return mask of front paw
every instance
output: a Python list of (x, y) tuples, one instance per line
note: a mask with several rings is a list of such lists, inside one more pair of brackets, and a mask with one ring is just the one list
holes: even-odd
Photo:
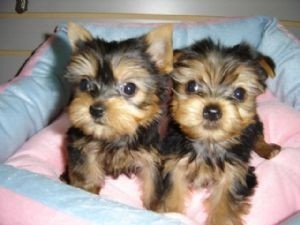
[(271, 143), (266, 143), (263, 141), (264, 142), (259, 142), (255, 147), (255, 152), (261, 157), (266, 159), (270, 159), (274, 157), (280, 152), (281, 148), (279, 145)]
[(70, 184), (70, 181), (69, 176), (67, 170), (61, 174), (59, 178), (61, 182), (62, 181), (63, 183)]
[(98, 195), (101, 189), (102, 188), (98, 185), (86, 185), (82, 187), (83, 189), (91, 193)]
[(266, 159), (270, 159), (276, 156), (281, 150), (281, 146), (273, 143), (270, 143), (269, 146), (271, 149), (269, 155), (267, 155)]
[(75, 187), (79, 188), (91, 193), (98, 195), (101, 189), (101, 186), (98, 184), (92, 183), (88, 183), (79, 181), (79, 182), (73, 180), (72, 182), (71, 180), (71, 185)]
[(121, 174), (123, 174), (127, 176), (129, 178), (133, 177), (132, 176), (132, 175), (136, 175), (137, 174), (141, 171), (141, 167), (140, 166), (132, 165), (134, 166), (130, 166), (125, 168), (119, 169), (115, 168), (112, 172), (111, 175), (113, 178), (114, 179), (118, 178)]
[(178, 204), (177, 204), (174, 202), (167, 201), (161, 202), (161, 201), (154, 204), (153, 204), (151, 209), (154, 211), (161, 213), (172, 213), (170, 212), (177, 213), (183, 213), (184, 211), (184, 205)]

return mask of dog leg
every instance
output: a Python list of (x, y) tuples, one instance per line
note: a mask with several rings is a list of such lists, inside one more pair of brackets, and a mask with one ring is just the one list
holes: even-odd
[[(101, 188), (101, 185), (104, 181), (105, 174), (103, 170), (100, 166), (98, 162), (96, 153), (85, 154), (82, 150), (77, 149), (73, 148), (69, 148), (68, 151), (69, 158), (68, 169), (69, 180), (71, 185), (81, 188), (91, 193), (98, 194)], [(75, 160), (73, 159), (78, 158)]]
[(208, 215), (205, 225), (243, 225), (242, 216), (248, 213), (250, 205), (248, 201), (248, 197), (253, 194), (253, 190), (256, 183), (256, 178), (253, 173), (252, 169), (241, 166), (235, 166), (235, 168), (231, 165), (225, 168), (225, 172), (221, 178), (220, 182), (219, 182), (212, 186), (212, 192), (210, 196), (205, 202), (205, 206), (208, 213)]
[(259, 156), (264, 158), (266, 159), (270, 159), (274, 157), (280, 152), (281, 148), (279, 145), (271, 143), (271, 144), (265, 142), (264, 137), (263, 135), (259, 135), (257, 142), (255, 144), (254, 150)]
[(147, 209), (155, 210), (155, 207), (157, 203), (158, 197), (158, 191), (159, 187), (161, 184), (161, 180), (160, 175), (158, 169), (155, 165), (151, 165), (149, 168), (149, 164), (147, 167), (143, 167), (138, 173), (137, 176), (138, 174), (139, 179), (141, 179), (143, 183), (142, 186), (142, 198), (143, 206)]
[(165, 164), (165, 168), (169, 171), (165, 173), (164, 177), (164, 190), (157, 208), (157, 211), (162, 212), (178, 212), (182, 213), (185, 208), (185, 199), (189, 191), (189, 187), (187, 179), (186, 170), (183, 168), (186, 167), (186, 159), (181, 159), (178, 163), (174, 165), (174, 161), (171, 160), (170, 162)]

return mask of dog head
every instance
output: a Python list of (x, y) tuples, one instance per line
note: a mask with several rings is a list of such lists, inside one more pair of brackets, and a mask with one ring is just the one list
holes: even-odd
[(262, 93), (266, 87), (265, 82), (269, 76), (273, 77), (275, 66), (271, 58), (265, 56), (251, 47), (246, 43), (242, 43), (232, 47), (226, 47), (215, 43), (210, 39), (205, 39), (181, 50), (176, 50), (174, 54), (174, 71), (172, 75), (174, 82), (174, 93), (171, 110), (174, 119), (180, 126), (183, 132), (190, 138), (205, 141), (216, 141), (220, 142), (229, 140), (240, 135), (241, 131), (250, 124), (253, 123), (256, 115), (256, 97)]
[(172, 29), (171, 24), (159, 27), (140, 37), (119, 41), (108, 42), (102, 39), (94, 38), (88, 30), (77, 24), (71, 23), (68, 26), (68, 36), (72, 47), (73, 53), (65, 77), (73, 84), (75, 92), (69, 107), (69, 115), (72, 125), (82, 130), (86, 135), (90, 135), (95, 138), (116, 139), (124, 135), (134, 135), (139, 126), (146, 126), (154, 120), (158, 118), (161, 113), (161, 103), (164, 92), (164, 75), (170, 73), (173, 68)]

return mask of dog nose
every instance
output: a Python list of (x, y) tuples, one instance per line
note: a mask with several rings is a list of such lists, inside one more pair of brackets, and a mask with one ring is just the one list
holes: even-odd
[(220, 119), (222, 115), (221, 111), (219, 106), (215, 105), (209, 105), (205, 107), (203, 111), (203, 115), (204, 119), (212, 121), (216, 121)]
[(91, 105), (89, 111), (90, 109), (90, 113), (94, 118), (98, 118), (103, 116), (104, 112), (104, 110), (105, 110), (103, 105), (101, 104), (93, 104), (95, 105)]

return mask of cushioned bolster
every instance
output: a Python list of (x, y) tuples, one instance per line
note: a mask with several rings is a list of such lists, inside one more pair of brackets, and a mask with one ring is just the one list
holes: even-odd
[(300, 41), (296, 39), (281, 26), (276, 19), (274, 19), (269, 21), (266, 25), (261, 42), (257, 48), (264, 53), (269, 56), (275, 61), (276, 65), (276, 78), (267, 80), (268, 87), (279, 99), (295, 108), (300, 112)]
[(43, 176), (9, 166), (4, 165), (0, 165), (0, 186), (1, 186), (21, 195), (41, 203), (46, 206), (87, 221), (93, 224), (110, 225), (121, 224), (119, 225), (139, 224), (152, 225), (150, 224), (161, 225), (178, 225), (182, 223), (174, 219), (166, 217), (160, 214), (145, 210), (131, 207), (104, 199), (100, 197), (70, 186), (49, 179)]
[(300, 223), (300, 212), (297, 212), (297, 213), (293, 215), (289, 218), (282, 222), (281, 225), (299, 225)]
[[(212, 22), (201, 23), (197, 22), (183, 23), (174, 23), (173, 44), (174, 48), (180, 48), (188, 45), (202, 38), (210, 37), (227, 45), (233, 45), (245, 40), (255, 47), (259, 45), (266, 25), (274, 19), (270, 17), (259, 16), (257, 17), (240, 18), (230, 19), (225, 19)], [(159, 26), (159, 24), (146, 24), (138, 23), (134, 24), (110, 23), (87, 23), (83, 24), (93, 35), (93, 36), (102, 38), (108, 41), (117, 40), (121, 40), (142, 35), (155, 27)], [(60, 24), (57, 28), (58, 32), (66, 33), (67, 29), (65, 24)]]
[(6, 87), (4, 91), (0, 95), (0, 138), (1, 142), (0, 149), (0, 162), (5, 161), (11, 155), (30, 137), (51, 122), (67, 103), (69, 98), (70, 93), (68, 85), (61, 75), (65, 72), (65, 67), (69, 60), (71, 51), (67, 42), (66, 35), (62, 33), (57, 33), (46, 51), (41, 54), (32, 70), (25, 72), (30, 73), (20, 79), (15, 80), (12, 84)]

